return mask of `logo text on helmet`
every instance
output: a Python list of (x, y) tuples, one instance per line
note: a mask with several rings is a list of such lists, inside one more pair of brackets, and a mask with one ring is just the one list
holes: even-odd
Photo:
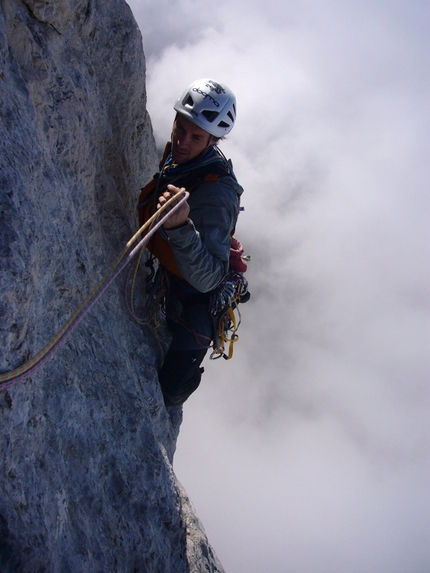
[(193, 91), (203, 96), (204, 99), (209, 98), (213, 103), (216, 107), (219, 107), (219, 103), (209, 94), (206, 92), (205, 92), (199, 88), (193, 88), (192, 92)]
[(223, 94), (221, 93), (226, 93), (224, 88), (219, 84), (213, 81), (211, 81), (206, 84), (206, 86), (212, 91), (214, 91), (219, 95)]

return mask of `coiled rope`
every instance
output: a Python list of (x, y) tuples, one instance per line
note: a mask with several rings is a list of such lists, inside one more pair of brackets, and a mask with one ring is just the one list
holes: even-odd
[[(163, 224), (188, 198), (190, 194), (184, 189), (182, 189), (160, 207), (154, 214), (133, 236), (127, 243), (105, 276), (75, 311), (51, 340), (38, 352), (30, 359), (19, 367), (11, 371), (0, 374), (0, 391), (5, 389), (35, 373), (39, 368), (45, 364), (68, 338), (74, 330), (121, 272), (141, 249), (145, 246), (151, 237)], [(133, 247), (137, 240), (137, 244)]]

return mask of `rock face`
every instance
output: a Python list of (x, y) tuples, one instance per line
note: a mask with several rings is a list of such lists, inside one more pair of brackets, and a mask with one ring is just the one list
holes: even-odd
[[(128, 5), (122, 0), (0, 0), (0, 348), (0, 372), (8, 372), (30, 359), (51, 339), (107, 271), (137, 227), (136, 202), (139, 190), (156, 168), (156, 154), (150, 121), (146, 112), (145, 65), (140, 33)], [(122, 273), (51, 359), (28, 378), (0, 391), (0, 572), (154, 572), (167, 573), (223, 571), (188, 500), (174, 474), (171, 464), (182, 413), (180, 408), (167, 413), (157, 383), (157, 365), (162, 358), (163, 336), (133, 321), (127, 311), (123, 292), (127, 271)]]

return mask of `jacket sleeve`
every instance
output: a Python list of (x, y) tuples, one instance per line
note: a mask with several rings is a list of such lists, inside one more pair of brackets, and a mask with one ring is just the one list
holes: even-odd
[(185, 225), (178, 228), (166, 230), (166, 234), (173, 251), (177, 265), (184, 279), (200, 292), (207, 292), (216, 288), (228, 272), (231, 240), (231, 232), (235, 225), (237, 218), (239, 206), (237, 184), (229, 178), (224, 178), (218, 181), (204, 183), (195, 188), (189, 198), (190, 210), (189, 221)]

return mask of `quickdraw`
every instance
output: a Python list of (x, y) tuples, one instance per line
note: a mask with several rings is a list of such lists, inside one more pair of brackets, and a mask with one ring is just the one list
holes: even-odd
[(222, 357), (227, 360), (231, 359), (233, 355), (233, 344), (239, 340), (237, 333), (241, 320), (240, 312), (238, 307), (239, 303), (244, 303), (248, 301), (250, 297), (248, 289), (248, 283), (243, 274), (231, 270), (230, 272), (212, 296), (209, 309), (214, 321), (214, 329), (215, 335), (213, 343), (213, 350), (210, 356), (212, 360)]
[(93, 290), (86, 299), (76, 310), (52, 339), (38, 352), (29, 360), (14, 370), (0, 374), (0, 390), (4, 390), (20, 380), (27, 378), (47, 362), (70, 335), (107, 289), (138, 252), (145, 246), (151, 237), (163, 224), (189, 197), (189, 193), (182, 188), (177, 194), (167, 201), (139, 229), (128, 242), (110, 268), (107, 274)]

